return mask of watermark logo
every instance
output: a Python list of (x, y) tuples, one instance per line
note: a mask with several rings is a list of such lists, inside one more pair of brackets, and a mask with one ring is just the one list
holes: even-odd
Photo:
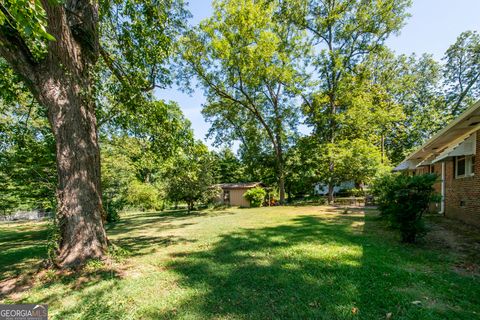
[(0, 304), (0, 320), (48, 320), (48, 306), (45, 304), (10, 304), (12, 305), (4, 304)]

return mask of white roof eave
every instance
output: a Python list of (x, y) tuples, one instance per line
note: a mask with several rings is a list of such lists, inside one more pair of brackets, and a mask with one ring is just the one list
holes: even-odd
[(439, 155), (431, 163), (436, 163), (441, 161), (455, 156), (474, 155), (476, 152), (476, 133), (473, 133), (465, 139), (458, 141)]
[[(403, 160), (415, 159), (420, 156), (424, 159), (425, 157), (420, 155), (423, 151), (428, 149), (435, 141), (463, 123), (463, 122), (468, 121), (470, 117), (476, 113), (478, 117), (478, 111), (480, 108), (480, 100), (475, 103), (469, 108), (465, 111), (457, 118), (451, 122), (444, 128), (438, 132), (421, 146), (413, 152)], [(480, 128), (480, 125), (476, 125), (471, 128), (468, 132), (463, 132), (462, 137), (467, 136), (476, 131)]]

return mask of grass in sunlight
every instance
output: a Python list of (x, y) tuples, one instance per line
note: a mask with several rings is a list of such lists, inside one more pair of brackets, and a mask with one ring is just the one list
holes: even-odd
[[(353, 210), (348, 214), (341, 214), (344, 210), (331, 207), (299, 206), (195, 212), (173, 211), (158, 213), (138, 213), (125, 215), (120, 222), (108, 229), (109, 238), (117, 245), (129, 251), (129, 256), (105, 268), (94, 265), (79, 275), (45, 272), (29, 290), (9, 295), (3, 302), (48, 303), (51, 319), (385, 319), (389, 316), (393, 319), (471, 319), (480, 317), (480, 280), (477, 275), (456, 272), (453, 267), (458, 255), (440, 246), (432, 247), (427, 245), (407, 246), (399, 243), (396, 234), (387, 229), (374, 211)], [(2, 275), (9, 275), (16, 266), (9, 257), (18, 251), (20, 257), (39, 257), (40, 251), (30, 256), (25, 254), (26, 249), (39, 250), (31, 246), (30, 240), (20, 240), (13, 235), (3, 236), (5, 228), (13, 232), (13, 225), (0, 226), (0, 245), (7, 247), (10, 240), (19, 244), (0, 254)], [(42, 225), (31, 224), (32, 241), (44, 235), (40, 232)], [(25, 237), (25, 232), (26, 224), (18, 224), (19, 231)]]

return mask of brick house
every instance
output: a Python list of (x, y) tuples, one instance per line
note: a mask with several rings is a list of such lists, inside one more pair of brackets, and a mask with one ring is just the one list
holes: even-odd
[(460, 220), (473, 225), (480, 226), (480, 161), (476, 161), (480, 148), (480, 101), (478, 101), (419, 148), (401, 162), (394, 170), (406, 172), (412, 174), (436, 173), (440, 176), (435, 188), (442, 196), (441, 204), (436, 204), (432, 209), (448, 217)]

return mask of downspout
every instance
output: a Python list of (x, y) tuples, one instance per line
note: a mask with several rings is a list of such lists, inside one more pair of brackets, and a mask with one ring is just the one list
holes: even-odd
[(442, 161), (441, 164), (442, 175), (441, 186), (441, 201), (440, 214), (444, 215), (445, 217), (445, 187), (446, 189), (445, 182), (446, 179), (445, 174), (445, 161)]

